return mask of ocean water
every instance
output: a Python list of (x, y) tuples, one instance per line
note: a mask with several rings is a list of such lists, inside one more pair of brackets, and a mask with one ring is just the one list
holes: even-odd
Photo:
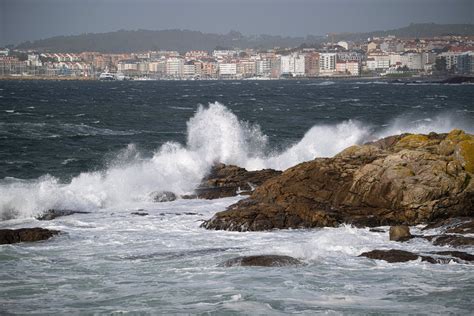
[[(336, 228), (240, 233), (199, 229), (202, 222), (242, 197), (213, 200), (180, 200), (164, 203), (151, 203), (150, 192), (165, 190), (180, 194), (191, 193), (215, 162), (234, 164), (253, 170), (265, 168), (283, 169), (317, 157), (329, 157), (350, 145), (404, 132), (447, 132), (456, 127), (474, 133), (474, 85), (402, 84), (373, 81), (301, 81), (94, 82), (0, 81), (0, 228), (41, 227), (60, 230), (65, 233), (44, 242), (0, 246), (0, 314), (132, 313), (169, 314), (316, 314), (467, 314), (473, 311), (474, 277), (472, 265), (459, 264), (435, 265), (419, 262), (392, 264), (356, 257), (365, 250), (394, 248), (420, 252), (444, 250), (448, 247), (436, 247), (425, 241), (415, 240), (402, 244), (388, 241), (388, 233), (376, 233), (347, 226)], [(220, 267), (219, 263), (236, 256), (251, 254), (282, 254), (301, 258), (305, 266), (280, 268)], [(38, 221), (34, 217), (51, 208), (87, 211), (91, 214), (77, 214), (48, 221)], [(136, 210), (145, 210), (149, 216), (130, 215)]]

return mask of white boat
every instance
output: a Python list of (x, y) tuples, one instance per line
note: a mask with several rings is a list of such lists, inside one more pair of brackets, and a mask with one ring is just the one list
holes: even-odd
[(115, 74), (109, 72), (107, 68), (106, 68), (105, 72), (101, 73), (99, 77), (99, 80), (109, 81), (113, 80), (117, 80), (117, 78)]

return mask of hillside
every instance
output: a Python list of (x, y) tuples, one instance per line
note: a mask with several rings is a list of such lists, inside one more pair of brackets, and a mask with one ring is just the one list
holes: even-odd
[(220, 34), (204, 33), (196, 31), (184, 30), (164, 30), (160, 31), (142, 30), (131, 31), (121, 30), (120, 31), (105, 33), (91, 33), (72, 36), (59, 36), (32, 42), (26, 42), (17, 46), (18, 49), (34, 49), (42, 51), (71, 52), (93, 51), (115, 53), (154, 50), (175, 50), (181, 52), (192, 50), (213, 50), (217, 47), (226, 48), (255, 48), (292, 47), (297, 46), (305, 42), (315, 43), (323, 38), (311, 36), (305, 38), (301, 37), (286, 37), (265, 35), (253, 36), (243, 36), (241, 33), (233, 31), (226, 34)]
[(474, 24), (446, 24), (424, 23), (413, 23), (408, 26), (396, 29), (381, 31), (377, 31), (362, 33), (352, 33), (334, 34), (334, 38), (337, 40), (350, 40), (354, 41), (359, 40), (365, 40), (371, 37), (380, 37), (392, 35), (401, 38), (416, 38), (431, 37), (449, 35), (471, 36), (474, 35)]
[[(204, 33), (198, 31), (182, 30), (163, 30), (159, 31), (145, 30), (128, 31), (121, 30), (116, 32), (102, 33), (92, 33), (70, 36), (59, 36), (20, 44), (15, 48), (22, 49), (34, 49), (39, 51), (72, 52), (92, 51), (114, 53), (155, 50), (175, 50), (181, 52), (192, 50), (213, 50), (217, 47), (226, 48), (257, 48), (266, 49), (276, 47), (295, 47), (305, 44), (315, 44), (320, 43), (327, 37), (321, 36), (293, 37), (287, 37), (267, 35), (245, 36), (238, 32), (232, 31), (226, 34)], [(406, 27), (391, 30), (362, 33), (341, 33), (332, 35), (334, 40), (365, 40), (370, 37), (394, 35), (401, 38), (428, 37), (447, 35), (474, 35), (474, 24), (443, 24), (426, 23), (424, 24), (411, 24)]]

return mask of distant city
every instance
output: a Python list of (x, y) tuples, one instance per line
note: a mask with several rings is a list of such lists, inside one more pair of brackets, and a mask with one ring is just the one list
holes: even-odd
[(456, 74), (465, 75), (474, 74), (474, 36), (446, 36), (404, 39), (393, 36), (375, 37), (360, 42), (344, 41), (333, 42), (329, 35), (326, 41), (316, 48), (302, 46), (290, 48), (276, 47), (268, 50), (246, 49), (216, 49), (212, 51), (194, 50), (183, 53), (168, 50), (115, 54), (93, 52), (71, 53), (39, 52), (32, 50), (0, 49), (0, 79), (67, 79), (90, 80), (206, 80), (227, 79), (231, 80), (248, 79), (276, 79), (340, 77), (386, 77), (397, 78)]

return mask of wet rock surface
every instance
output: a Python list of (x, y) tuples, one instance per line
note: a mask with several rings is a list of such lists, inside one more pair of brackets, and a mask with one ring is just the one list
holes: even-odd
[(432, 236), (425, 236), (424, 238), (432, 242), (435, 246), (440, 246), (465, 247), (474, 246), (474, 238), (472, 237), (467, 237), (459, 235), (436, 235)]
[(182, 198), (190, 198), (213, 199), (235, 196), (239, 194), (244, 195), (249, 195), (258, 186), (262, 184), (269, 179), (281, 174), (281, 171), (277, 171), (272, 169), (267, 169), (255, 171), (247, 171), (246, 169), (231, 165), (217, 164), (212, 168), (210, 172), (201, 182), (194, 195), (189, 196), (185, 196)]
[(24, 242), (32, 242), (44, 240), (48, 239), (60, 233), (59, 231), (55, 230), (51, 230), (35, 227), (37, 228), (6, 229), (0, 229), (0, 244), (10, 244)]
[(135, 211), (137, 212), (132, 212), (131, 215), (142, 216), (148, 216), (149, 214), (149, 213), (141, 211)]
[(398, 226), (394, 226), (390, 227), (389, 234), (389, 239), (392, 241), (406, 241), (412, 238), (413, 237), (410, 232), (410, 228), (408, 226), (404, 225), (396, 225)]
[(36, 217), (36, 219), (41, 220), (52, 220), (59, 217), (67, 216), (75, 214), (89, 214), (90, 212), (81, 211), (67, 210), (52, 209), (48, 210), (42, 214)]
[(402, 250), (389, 249), (391, 250), (375, 250), (367, 252), (362, 253), (359, 257), (366, 257), (370, 259), (379, 260), (383, 260), (392, 263), (406, 262), (416, 260), (421, 260), (422, 262), (426, 262), (434, 264), (446, 264), (451, 262), (464, 263), (468, 263), (474, 261), (474, 255), (469, 254), (464, 252), (456, 251), (449, 251), (433, 252), (429, 254), (431, 255), (417, 254)]
[(271, 178), (257, 188), (250, 197), (230, 206), (201, 225), (208, 229), (243, 231), (255, 231), (292, 228), (333, 227), (346, 223), (359, 227), (372, 227), (390, 225), (415, 225), (455, 217), (474, 217), (474, 186), (471, 151), (473, 147), (474, 136), (459, 130), (454, 130), (447, 134), (406, 134), (393, 136), (374, 142), (348, 148), (332, 158), (320, 158), (294, 166), (281, 174)]
[(302, 263), (301, 261), (295, 258), (289, 256), (275, 255), (257, 255), (253, 256), (245, 256), (233, 258), (223, 262), (220, 266), (228, 267), (239, 266), (251, 266), (272, 267), (295, 266), (301, 265)]

